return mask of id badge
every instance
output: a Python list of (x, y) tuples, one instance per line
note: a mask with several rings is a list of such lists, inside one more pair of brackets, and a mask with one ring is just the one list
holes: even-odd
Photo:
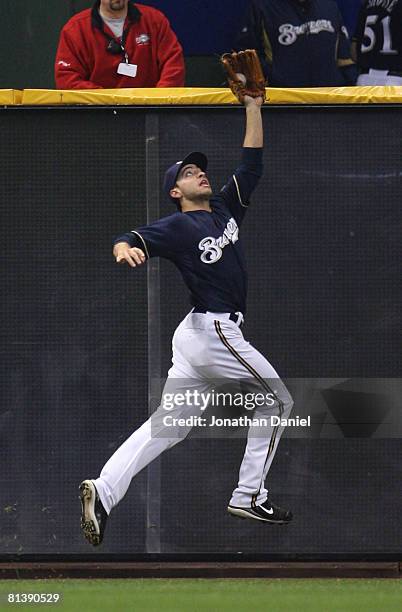
[(124, 75), (132, 78), (136, 77), (137, 71), (137, 65), (132, 64), (124, 62), (121, 62), (118, 66), (117, 70), (117, 74)]

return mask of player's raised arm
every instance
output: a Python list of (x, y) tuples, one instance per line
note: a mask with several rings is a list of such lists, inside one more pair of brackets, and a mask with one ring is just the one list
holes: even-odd
[(239, 52), (227, 53), (222, 56), (221, 61), (227, 76), (229, 86), (235, 96), (246, 108), (246, 133), (243, 146), (249, 148), (262, 148), (263, 144), (263, 132), (261, 112), (260, 106), (264, 103), (266, 95), (265, 88), (265, 79), (257, 53), (254, 49), (249, 49)]
[(250, 197), (257, 185), (263, 170), (263, 128), (261, 108), (266, 98), (265, 80), (257, 54), (255, 50), (247, 50), (236, 53), (229, 53), (222, 56), (221, 61), (226, 72), (229, 86), (238, 100), (246, 109), (246, 128), (240, 165), (235, 171), (230, 179), (223, 188), (219, 194), (239, 225), (242, 220), (250, 202)]
[(261, 97), (254, 98), (249, 96), (244, 96), (244, 104), (246, 108), (246, 130), (243, 147), (252, 148), (263, 148), (263, 128), (261, 110), (261, 106), (263, 103), (263, 98)]

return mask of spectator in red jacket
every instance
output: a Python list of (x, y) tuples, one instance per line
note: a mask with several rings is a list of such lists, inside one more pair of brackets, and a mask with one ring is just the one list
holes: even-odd
[(57, 89), (82, 89), (132, 87), (179, 87), (184, 85), (184, 62), (182, 48), (167, 19), (161, 12), (153, 8), (127, 0), (97, 0), (92, 9), (86, 9), (72, 17), (62, 29), (55, 62), (55, 80)]

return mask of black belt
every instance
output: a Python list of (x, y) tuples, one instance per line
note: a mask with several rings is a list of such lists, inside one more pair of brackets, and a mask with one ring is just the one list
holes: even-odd
[[(239, 313), (234, 312), (230, 312), (232, 313), (229, 313), (229, 319), (235, 323), (240, 328), (243, 324), (243, 318), (240, 323), (238, 325)], [(195, 307), (192, 312), (197, 313), (205, 314), (210, 311), (208, 311), (205, 309)], [(226, 313), (221, 313), (224, 314), (228, 314)]]

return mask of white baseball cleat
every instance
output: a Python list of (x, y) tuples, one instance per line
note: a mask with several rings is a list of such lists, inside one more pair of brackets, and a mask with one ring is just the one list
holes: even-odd
[(288, 523), (292, 520), (293, 516), (291, 512), (277, 506), (270, 501), (266, 500), (263, 504), (250, 507), (238, 507), (229, 505), (227, 509), (229, 513), (240, 518), (247, 518), (263, 522), (274, 524), (284, 524)]

